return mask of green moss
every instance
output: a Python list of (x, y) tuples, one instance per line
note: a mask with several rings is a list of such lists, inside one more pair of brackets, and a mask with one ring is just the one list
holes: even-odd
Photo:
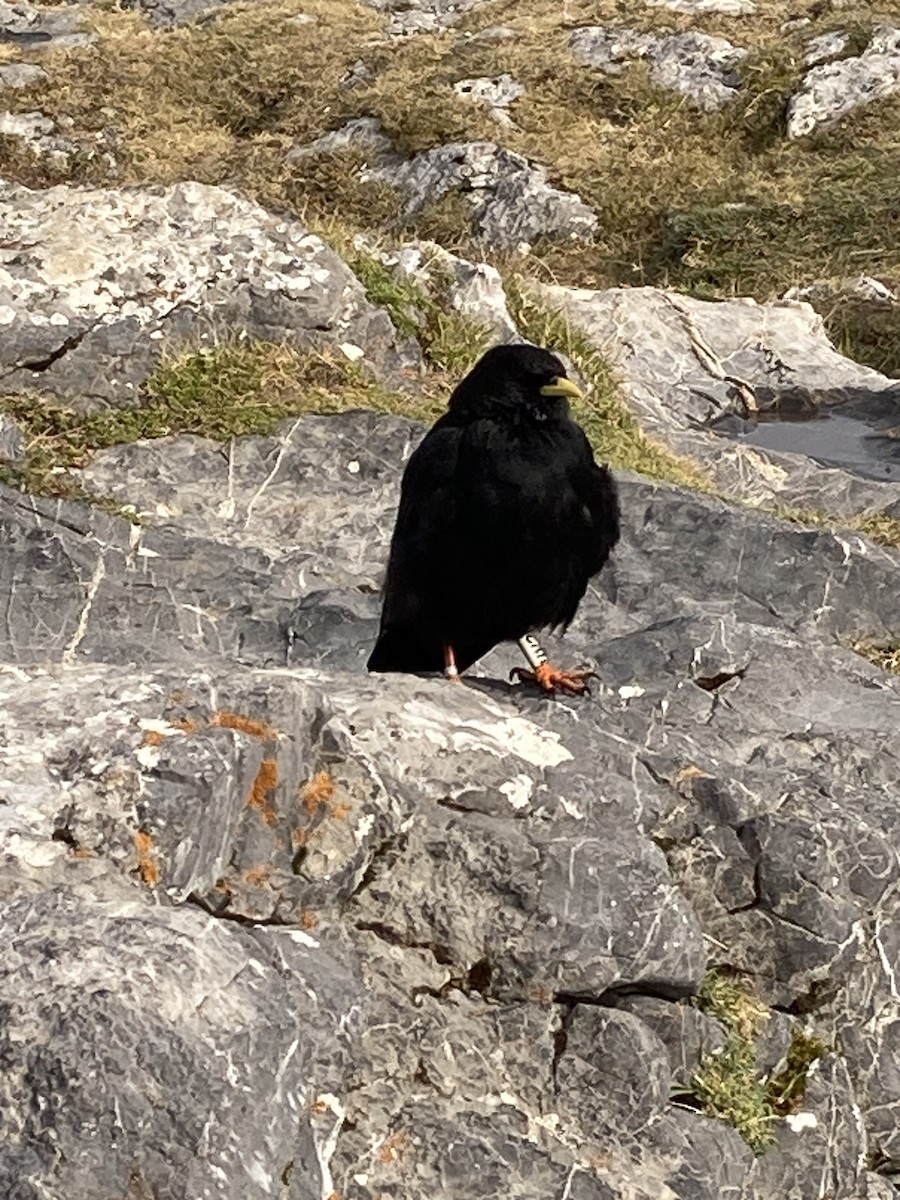
[(781, 1115), (786, 1115), (796, 1109), (805, 1095), (809, 1069), (813, 1063), (831, 1051), (832, 1048), (816, 1037), (808, 1035), (800, 1030), (794, 1030), (784, 1070), (770, 1080), (767, 1086), (770, 1102), (775, 1112)]
[(349, 258), (350, 266), (365, 287), (367, 296), (372, 302), (386, 308), (396, 328), (404, 335), (417, 337), (421, 347), (427, 368), (434, 372), (446, 374), (454, 384), (496, 340), (492, 331), (454, 311), (449, 300), (450, 279), (445, 276), (438, 263), (429, 264), (429, 286), (420, 286), (411, 280), (400, 277), (375, 254), (356, 247)]
[(721, 1050), (704, 1056), (692, 1080), (692, 1089), (707, 1115), (726, 1121), (736, 1129), (752, 1149), (761, 1153), (773, 1140), (772, 1128), (776, 1115), (767, 1086), (756, 1068), (756, 1049), (758, 1036), (767, 1017), (767, 1009), (740, 978), (715, 969), (706, 976), (695, 1000), (696, 1006), (721, 1022), (726, 1028), (726, 1042)]

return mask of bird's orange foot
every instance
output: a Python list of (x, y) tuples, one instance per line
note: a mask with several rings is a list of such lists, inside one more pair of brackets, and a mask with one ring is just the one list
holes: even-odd
[(522, 682), (537, 684), (544, 692), (551, 693), (560, 691), (573, 695), (582, 695), (590, 692), (589, 680), (596, 677), (596, 672), (589, 670), (573, 670), (569, 671), (556, 668), (546, 662), (537, 666), (533, 672), (522, 668), (513, 668), (510, 677)]

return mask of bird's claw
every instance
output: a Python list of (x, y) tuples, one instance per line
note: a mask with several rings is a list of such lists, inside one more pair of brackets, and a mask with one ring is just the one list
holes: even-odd
[(544, 692), (551, 694), (559, 691), (572, 695), (590, 694), (589, 680), (599, 676), (592, 670), (563, 670), (552, 666), (548, 663), (542, 663), (533, 672), (516, 666), (510, 673), (510, 679), (520, 682), (537, 684)]

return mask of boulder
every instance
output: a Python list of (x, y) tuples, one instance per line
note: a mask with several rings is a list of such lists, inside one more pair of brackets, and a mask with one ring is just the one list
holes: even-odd
[[(900, 384), (839, 354), (826, 337), (821, 319), (808, 304), (792, 301), (758, 304), (751, 300), (710, 302), (652, 288), (616, 288), (600, 291), (540, 285), (535, 290), (545, 303), (566, 315), (619, 371), (627, 401), (644, 429), (677, 451), (701, 462), (721, 491), (753, 504), (786, 504), (817, 509), (841, 517), (874, 512), (900, 517), (900, 478), (894, 471), (897, 443), (886, 427), (879, 442), (879, 427), (900, 423)], [(818, 451), (813, 436), (821, 426), (812, 418), (831, 414), (847, 421), (846, 445), (838, 437)], [(766, 448), (761, 439), (767, 430), (782, 445), (793, 432), (797, 451)], [(794, 417), (796, 424), (764, 425), (766, 417)], [(862, 434), (871, 438), (870, 450), (861, 455), (856, 445)]]
[(473, 229), (488, 245), (499, 248), (516, 248), (529, 245), (539, 238), (564, 239), (588, 239), (597, 227), (597, 217), (576, 194), (555, 188), (548, 183), (546, 169), (492, 142), (447, 143), (423, 152), (399, 166), (376, 167), (368, 172), (369, 178), (390, 184), (406, 195), (403, 217), (410, 220), (429, 204), (452, 192), (461, 192), (471, 207)]
[(726, 39), (692, 31), (662, 37), (628, 28), (593, 27), (576, 29), (568, 40), (572, 50), (583, 61), (610, 74), (618, 74), (629, 61), (639, 58), (650, 62), (650, 78), (658, 87), (684, 95), (693, 106), (706, 111), (715, 111), (737, 95), (741, 82), (735, 68), (748, 51), (734, 46)]
[(0, 67), (0, 89), (19, 89), (33, 86), (48, 79), (47, 73), (41, 68), (35, 65), (26, 63), (10, 63)]
[(222, 188), (189, 182), (166, 188), (95, 189), (63, 185), (39, 192), (0, 181), (0, 312), (0, 388), (7, 393), (34, 388), (70, 399), (79, 409), (136, 404), (140, 389), (166, 353), (210, 343), (223, 332), (345, 352), (354, 360), (362, 350), (370, 366), (391, 377), (419, 358), (416, 346), (401, 345), (386, 313), (367, 301), (362, 287), (340, 258), (298, 222), (277, 217)]
[[(861, 55), (849, 57), (836, 62), (825, 62), (815, 66), (805, 75), (799, 90), (793, 95), (788, 105), (787, 122), (787, 137), (797, 139), (834, 122), (860, 107), (897, 93), (900, 88), (900, 28), (881, 26), (876, 29), (868, 46)], [(829, 58), (834, 47), (829, 47)]]
[[(0, 0), (0, 43), (6, 43), (32, 51), (40, 51), (48, 48), (63, 49), (86, 46), (96, 41), (96, 35), (81, 31), (82, 20), (77, 8), (67, 5), (54, 6), (45, 4), (33, 5), (27, 0), (18, 0), (14, 3)], [(32, 74), (31, 82), (36, 81)]]
[(386, 31), (389, 37), (400, 37), (423, 33), (440, 33), (452, 27), (468, 12), (481, 6), (486, 0), (363, 0), (363, 2), (387, 15)]

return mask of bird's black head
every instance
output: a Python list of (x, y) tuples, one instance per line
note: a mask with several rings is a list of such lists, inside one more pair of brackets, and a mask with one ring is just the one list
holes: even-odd
[(511, 412), (525, 407), (535, 418), (564, 417), (568, 416), (568, 398), (578, 398), (582, 394), (575, 384), (567, 378), (565, 366), (557, 356), (545, 349), (529, 344), (498, 345), (488, 350), (456, 388), (449, 401), (450, 412), (472, 417), (497, 415), (505, 411)]

